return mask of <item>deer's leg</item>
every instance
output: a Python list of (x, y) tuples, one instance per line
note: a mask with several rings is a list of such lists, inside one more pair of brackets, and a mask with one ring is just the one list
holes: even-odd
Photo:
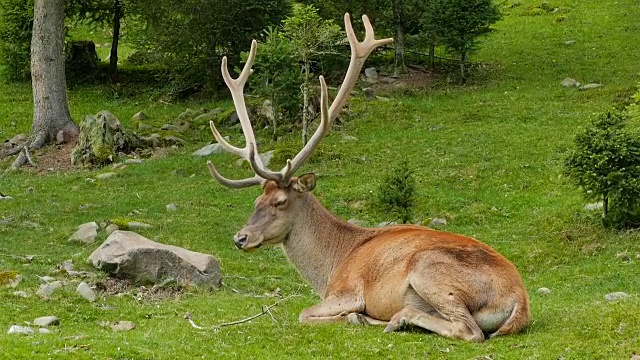
[(310, 307), (302, 311), (299, 317), (299, 321), (302, 323), (321, 323), (344, 322), (348, 322), (349, 315), (353, 313), (359, 313), (364, 311), (364, 301), (359, 299), (356, 296), (350, 297), (329, 295), (322, 303)]
[(371, 317), (362, 313), (350, 313), (347, 317), (348, 323), (354, 325), (373, 325), (380, 326), (384, 325), (384, 326), (388, 325), (389, 321), (384, 321), (377, 319)]
[(484, 341), (484, 335), (475, 322), (471, 325), (466, 321), (450, 319), (446, 319), (426, 313), (412, 306), (407, 306), (393, 316), (386, 328), (383, 330), (386, 332), (395, 331), (401, 329), (407, 325), (414, 325), (436, 333), (442, 336), (460, 339), (468, 341), (479, 342)]

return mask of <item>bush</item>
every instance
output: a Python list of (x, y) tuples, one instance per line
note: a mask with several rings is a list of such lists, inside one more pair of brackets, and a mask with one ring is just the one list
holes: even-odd
[(403, 223), (407, 223), (413, 218), (413, 209), (415, 202), (415, 192), (416, 184), (414, 172), (409, 166), (407, 160), (401, 162), (386, 175), (378, 191), (378, 203), (382, 211), (396, 215), (399, 220)]
[(640, 138), (637, 133), (630, 132), (625, 126), (627, 118), (626, 114), (618, 112), (608, 112), (593, 120), (591, 124), (576, 136), (574, 141), (576, 147), (565, 160), (565, 170), (570, 179), (585, 192), (587, 198), (603, 202), (603, 218), (606, 225), (617, 227), (637, 227), (640, 223)]
[(30, 47), (33, 19), (33, 0), (0, 0), (0, 63), (2, 71), (2, 77), (6, 80), (14, 81), (21, 80), (28, 80), (30, 77)]

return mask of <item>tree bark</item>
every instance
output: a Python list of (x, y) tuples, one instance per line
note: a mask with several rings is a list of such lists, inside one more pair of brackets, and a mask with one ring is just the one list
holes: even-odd
[(57, 141), (59, 131), (65, 140), (77, 137), (80, 128), (70, 119), (66, 89), (64, 45), (64, 10), (65, 0), (35, 0), (32, 38), (31, 45), (31, 72), (34, 106), (34, 114), (30, 139), (29, 143), (14, 162), (12, 168), (16, 169), (23, 165), (30, 158), (28, 149), (37, 149), (48, 143)]
[(110, 69), (111, 73), (115, 75), (117, 71), (118, 65), (118, 48), (120, 35), (121, 21), (123, 14), (123, 9), (122, 4), (120, 0), (114, 0), (113, 17), (113, 32), (112, 45), (110, 53)]
[(401, 73), (407, 72), (405, 60), (405, 31), (404, 33), (405, 25), (405, 15), (403, 7), (403, 0), (394, 0), (393, 2), (395, 19), (396, 30), (395, 47), (395, 54), (394, 75), (397, 76)]

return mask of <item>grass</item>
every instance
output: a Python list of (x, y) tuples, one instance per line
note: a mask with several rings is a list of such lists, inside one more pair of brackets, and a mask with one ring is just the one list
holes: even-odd
[[(562, 161), (576, 131), (639, 83), (640, 48), (639, 9), (637, 1), (619, 1), (615, 6), (601, 1), (558, 0), (550, 4), (560, 10), (533, 16), (526, 10), (542, 2), (521, 0), (519, 6), (504, 8), (505, 16), (473, 59), (490, 67), (476, 71), (469, 86), (442, 85), (434, 89), (387, 94), (391, 102), (352, 102), (352, 117), (327, 137), (320, 150), (335, 156), (307, 164), (303, 170), (334, 176), (321, 176), (315, 195), (341, 218), (355, 217), (372, 224), (387, 219), (358, 202), (368, 204), (390, 164), (404, 158), (415, 168), (418, 181), (417, 221), (439, 216), (449, 220), (445, 230), (477, 237), (506, 255), (519, 269), (531, 298), (533, 321), (527, 332), (471, 345), (417, 331), (383, 334), (380, 329), (338, 325), (304, 326), (297, 323), (298, 312), (320, 300), (275, 247), (247, 254), (234, 250), (231, 238), (251, 212), (252, 202), (260, 189), (228, 190), (211, 180), (203, 161), (189, 154), (210, 140), (207, 134), (165, 157), (121, 170), (119, 177), (103, 181), (86, 181), (101, 170), (39, 175), (26, 171), (0, 176), (0, 191), (15, 198), (0, 202), (0, 217), (14, 217), (11, 223), (0, 226), (0, 271), (18, 271), (26, 278), (17, 289), (32, 293), (28, 299), (15, 298), (13, 290), (0, 285), (0, 330), (46, 315), (58, 315), (62, 322), (52, 335), (18, 336), (0, 335), (1, 358), (155, 359), (186, 358), (361, 358), (624, 359), (640, 353), (639, 236), (636, 232), (622, 233), (603, 229), (596, 213), (586, 213), (580, 193), (562, 176)], [(189, 289), (175, 298), (137, 298), (134, 294), (101, 298), (97, 307), (80, 299), (73, 292), (76, 280), (52, 272), (63, 261), (71, 258), (79, 269), (91, 270), (85, 260), (95, 248), (66, 242), (76, 226), (85, 222), (127, 217), (135, 209), (134, 218), (155, 225), (140, 234), (157, 241), (215, 255), (220, 259), (225, 281), (221, 290)], [(143, 109), (157, 125), (169, 121), (186, 108), (226, 106), (215, 102), (163, 104), (143, 97), (121, 98), (110, 87), (92, 86), (72, 88), (69, 95), (73, 119), (110, 108), (126, 125), (134, 113)], [(3, 85), (0, 92), (0, 134), (4, 138), (30, 129), (31, 99), (29, 85)], [(195, 331), (182, 317), (188, 311), (199, 324), (212, 325), (251, 316), (276, 300), (257, 296), (279, 289), (285, 295), (298, 294), (273, 310), (277, 325), (267, 317), (216, 332)], [(47, 302), (33, 294), (38, 285), (37, 277), (51, 274), (70, 283)], [(235, 166), (233, 157), (224, 155), (212, 159), (228, 177), (247, 176), (247, 171)], [(559, 86), (564, 77), (605, 84), (602, 88), (581, 92)], [(102, 321), (131, 320), (138, 328), (120, 334), (97, 324)], [(605, 301), (605, 293), (627, 291), (629, 298), (615, 302)], [(225, 130), (234, 142), (242, 142), (237, 129)], [(265, 150), (273, 146), (267, 134), (259, 134)], [(165, 204), (177, 203), (179, 212), (166, 213)], [(547, 297), (537, 293), (540, 286), (553, 290)], [(342, 134), (354, 135), (359, 141), (343, 141)], [(297, 145), (297, 133), (284, 140)], [(19, 257), (35, 255), (29, 263)]]

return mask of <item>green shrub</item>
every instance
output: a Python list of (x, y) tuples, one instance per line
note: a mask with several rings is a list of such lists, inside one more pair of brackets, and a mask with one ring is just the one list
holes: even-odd
[(625, 127), (628, 115), (618, 112), (608, 112), (593, 120), (591, 124), (575, 136), (575, 149), (570, 153), (565, 162), (565, 170), (570, 179), (583, 190), (588, 199), (603, 201), (603, 218), (606, 225), (617, 227), (634, 227), (640, 225), (640, 138), (637, 132), (631, 132)]
[(33, 0), (0, 0), (0, 63), (2, 71), (2, 78), (10, 81), (23, 80), (28, 80), (30, 77), (30, 47), (33, 18)]
[(409, 166), (408, 161), (404, 160), (397, 165), (384, 177), (383, 181), (378, 190), (378, 204), (382, 211), (396, 215), (399, 220), (403, 223), (409, 222), (413, 216), (413, 209), (415, 202), (415, 192), (416, 184), (414, 172)]

